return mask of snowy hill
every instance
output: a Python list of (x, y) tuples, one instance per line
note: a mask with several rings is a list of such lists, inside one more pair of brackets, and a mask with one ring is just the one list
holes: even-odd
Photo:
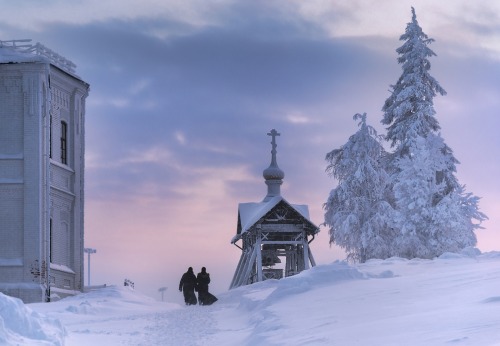
[(434, 260), (408, 260), (397, 258), (370, 261), (354, 266), (339, 262), (315, 267), (296, 276), (278, 281), (272, 280), (232, 290), (219, 296), (219, 302), (209, 307), (194, 306), (187, 307), (176, 304), (159, 302), (123, 287), (109, 287), (49, 304), (30, 304), (25, 306), (18, 300), (0, 294), (0, 344), (13, 345), (225, 345), (500, 345), (500, 252), (480, 254), (470, 250), (468, 254), (446, 254)]

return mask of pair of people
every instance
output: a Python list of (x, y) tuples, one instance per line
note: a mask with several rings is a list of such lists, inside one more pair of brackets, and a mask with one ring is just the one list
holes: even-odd
[[(196, 276), (194, 275), (193, 268), (189, 267), (187, 272), (183, 274), (179, 286), (179, 291), (183, 292), (186, 305), (195, 305), (199, 302), (200, 305), (210, 305), (217, 301), (218, 299), (210, 293), (209, 294), (208, 288), (210, 281), (210, 275), (206, 272), (206, 268), (204, 266), (199, 274)], [(198, 299), (196, 298), (195, 291), (199, 292), (198, 293)]]

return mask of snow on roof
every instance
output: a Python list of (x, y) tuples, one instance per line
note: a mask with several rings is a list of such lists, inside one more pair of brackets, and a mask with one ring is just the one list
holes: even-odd
[(303, 205), (291, 204), (286, 201), (280, 194), (279, 196), (275, 196), (266, 201), (261, 202), (257, 203), (240, 203), (238, 209), (239, 216), (241, 227), (241, 232), (234, 237), (231, 241), (233, 243), (237, 241), (241, 236), (241, 234), (247, 231), (265, 215), (271, 210), (279, 203), (283, 201), (294, 209), (302, 216), (309, 221), (309, 211), (307, 205)]
[(20, 48), (25, 46), (9, 45), (5, 43), (11, 41), (0, 41), (0, 63), (12, 63), (35, 62), (48, 62), (48, 59), (44, 58), (43, 56), (35, 55), (25, 50)]
[(49, 63), (72, 75), (76, 76), (75, 71), (76, 65), (72, 62), (39, 43), (31, 44), (31, 39), (24, 39), (20, 40), (14, 40), (4, 41), (0, 40), (0, 63), (21, 63), (36, 62)]

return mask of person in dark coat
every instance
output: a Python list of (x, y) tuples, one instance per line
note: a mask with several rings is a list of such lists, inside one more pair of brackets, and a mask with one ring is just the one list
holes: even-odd
[(192, 267), (189, 267), (187, 272), (183, 274), (182, 278), (181, 278), (179, 286), (179, 291), (183, 292), (186, 305), (197, 305), (197, 299), (194, 291), (197, 285), (197, 280)]
[(219, 300), (209, 292), (210, 275), (206, 272), (206, 268), (204, 266), (199, 274), (197, 274), (197, 282), (198, 300), (200, 305), (210, 305)]

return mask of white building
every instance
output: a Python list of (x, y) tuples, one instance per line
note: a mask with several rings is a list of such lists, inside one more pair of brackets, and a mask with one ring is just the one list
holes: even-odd
[(40, 44), (31, 45), (29, 40), (0, 41), (0, 292), (20, 298), (26, 303), (52, 300), (79, 292), (83, 289), (84, 183), (84, 135), (85, 101), (89, 91), (89, 85), (76, 75), (73, 63)]

